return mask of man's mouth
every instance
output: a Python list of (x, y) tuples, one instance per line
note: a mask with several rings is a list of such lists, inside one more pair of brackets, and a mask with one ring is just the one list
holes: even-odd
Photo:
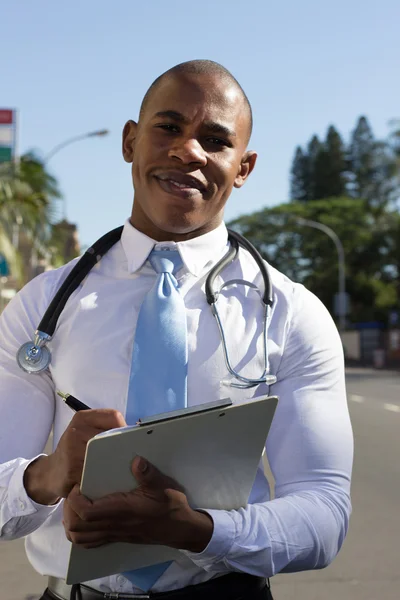
[(164, 190), (171, 193), (181, 192), (187, 195), (191, 195), (205, 192), (206, 188), (202, 181), (190, 175), (176, 171), (177, 172), (169, 172), (161, 173), (155, 176)]

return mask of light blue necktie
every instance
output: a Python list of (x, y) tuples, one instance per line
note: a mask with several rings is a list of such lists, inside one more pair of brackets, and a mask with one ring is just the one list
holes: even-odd
[[(158, 276), (153, 286), (147, 294), (140, 309), (137, 323), (133, 349), (126, 414), (126, 424), (135, 424), (139, 419), (161, 413), (187, 407), (187, 330), (185, 306), (174, 275), (183, 263), (178, 251), (174, 250), (153, 250), (148, 258)], [(145, 591), (149, 590), (171, 563), (167, 562), (123, 573), (134, 585)]]

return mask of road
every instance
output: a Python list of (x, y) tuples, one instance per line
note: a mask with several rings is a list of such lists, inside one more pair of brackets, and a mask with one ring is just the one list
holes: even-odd
[(273, 579), (273, 591), (275, 600), (393, 600), (400, 599), (399, 541), (400, 537), (400, 521), (398, 512), (400, 493), (400, 373), (358, 369), (349, 369), (347, 373), (347, 393), (355, 440), (355, 457), (353, 473), (352, 495), (353, 511), (348, 535), (341, 551), (335, 561), (325, 570), (278, 576)]
[[(400, 493), (400, 373), (360, 369), (347, 369), (347, 388), (349, 404), (355, 438), (355, 458), (352, 489), (353, 511), (349, 533), (342, 550), (331, 566), (321, 571), (276, 576), (272, 582), (274, 600), (398, 600), (400, 596), (400, 570), (398, 566), (399, 553), (400, 523), (398, 512)], [(22, 541), (0, 544), (0, 600), (24, 600), (31, 596), (36, 597), (45, 586), (45, 580), (34, 573), (25, 559)]]

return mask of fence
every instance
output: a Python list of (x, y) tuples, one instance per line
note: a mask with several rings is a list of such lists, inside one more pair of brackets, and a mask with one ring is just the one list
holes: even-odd
[(364, 328), (357, 330), (342, 332), (342, 341), (344, 349), (346, 361), (349, 363), (354, 363), (368, 366), (372, 365), (380, 368), (385, 367), (396, 367), (400, 368), (400, 329), (393, 329), (385, 330), (378, 328)]

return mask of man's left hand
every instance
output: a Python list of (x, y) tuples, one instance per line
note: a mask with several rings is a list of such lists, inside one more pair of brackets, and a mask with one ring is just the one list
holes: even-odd
[(213, 529), (213, 520), (208, 514), (191, 509), (186, 496), (177, 482), (162, 474), (158, 469), (141, 457), (135, 457), (132, 466), (132, 472), (139, 485), (134, 491), (126, 493), (117, 493), (92, 501), (81, 494), (77, 484), (72, 490), (64, 503), (64, 526), (68, 540), (86, 548), (91, 548), (114, 542), (121, 542), (164, 545), (179, 549), (183, 549), (198, 553), (204, 550), (212, 537)]

